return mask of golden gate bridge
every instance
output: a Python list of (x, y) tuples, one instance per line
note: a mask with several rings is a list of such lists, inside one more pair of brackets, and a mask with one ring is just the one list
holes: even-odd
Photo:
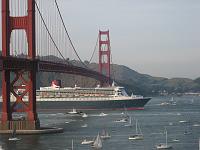
[[(92, 70), (85, 65), (79, 56), (78, 53), (73, 44), (66, 27), (58, 4), (56, 0), (47, 0), (49, 1), (41, 0), (1, 0), (2, 16), (2, 56), (0, 56), (0, 71), (2, 71), (2, 108), (0, 130), (12, 130), (15, 128), (18, 130), (36, 130), (40, 128), (40, 124), (36, 107), (36, 72), (52, 72), (65, 73), (90, 77), (100, 81), (103, 84), (110, 84), (111, 81), (110, 76), (110, 46), (109, 31), (99, 31), (99, 72)], [(13, 113), (23, 112), (27, 114), (26, 120), (17, 120), (13, 118)], [(74, 59), (69, 50), (73, 51), (74, 55), (80, 62), (79, 66), (74, 64), (69, 60)], [(13, 94), (16, 100), (14, 103), (11, 103), (10, 98), (11, 93)], [(24, 96), (28, 96), (28, 103), (23, 101)], [(20, 94), (16, 93), (20, 88), (24, 91)], [(19, 104), (23, 105), (22, 108), (14, 107)], [(15, 77), (12, 77), (13, 73)]]

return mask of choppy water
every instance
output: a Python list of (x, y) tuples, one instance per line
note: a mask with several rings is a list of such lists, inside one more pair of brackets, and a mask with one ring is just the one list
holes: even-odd
[[(81, 145), (81, 141), (85, 138), (92, 139), (100, 132), (105, 129), (111, 134), (112, 138), (103, 141), (103, 150), (150, 150), (155, 149), (155, 145), (161, 143), (165, 143), (165, 137), (163, 133), (165, 127), (168, 132), (168, 143), (172, 145), (174, 150), (198, 150), (198, 140), (200, 136), (200, 115), (200, 97), (189, 97), (174, 97), (174, 100), (177, 101), (177, 105), (173, 106), (174, 105), (158, 106), (161, 102), (170, 100), (171, 97), (154, 98), (146, 105), (145, 110), (135, 111), (128, 111), (128, 114), (133, 117), (138, 119), (144, 136), (144, 140), (138, 141), (134, 141), (128, 140), (128, 136), (135, 133), (135, 126), (131, 127), (125, 127), (125, 123), (117, 123), (113, 121), (122, 118), (121, 111), (103, 111), (109, 115), (104, 117), (100, 117), (97, 115), (101, 112), (95, 111), (86, 112), (89, 114), (88, 118), (76, 117), (67, 115), (63, 112), (39, 112), (39, 116), (42, 126), (55, 126), (64, 128), (64, 133), (43, 135), (19, 135), (22, 140), (15, 142), (8, 141), (8, 135), (0, 135), (0, 144), (3, 149), (14, 150), (61, 150), (70, 149), (72, 138), (74, 142), (74, 150), (88, 150), (92, 148), (88, 145)], [(184, 135), (185, 131), (191, 132), (192, 134)], [(179, 139), (179, 142), (173, 142), (173, 139)], [(80, 126), (86, 124), (88, 125), (84, 128)], [(178, 121), (187, 121), (185, 124)]]

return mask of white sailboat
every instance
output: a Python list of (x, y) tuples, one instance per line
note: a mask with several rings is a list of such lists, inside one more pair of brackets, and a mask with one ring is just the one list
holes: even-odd
[(167, 130), (165, 128), (165, 134), (166, 136), (165, 143), (163, 143), (156, 145), (156, 149), (172, 149), (172, 146), (170, 145), (168, 145), (167, 136)]
[(104, 129), (101, 134), (101, 136), (100, 134), (101, 139), (106, 139), (111, 138), (111, 135)]
[(16, 128), (14, 128), (12, 134), (12, 136), (7, 140), (12, 141), (18, 141), (22, 139), (16, 137)]
[(143, 134), (142, 135), (141, 129), (138, 123), (138, 121), (136, 118), (136, 133), (134, 135), (130, 135), (129, 138), (129, 140), (143, 140), (144, 139)]
[(120, 113), (122, 114), (124, 118), (129, 118), (129, 113), (128, 115), (127, 109), (128, 108), (124, 107), (124, 112)]
[(129, 124), (126, 124), (123, 126), (132, 127), (132, 117), (129, 117)]
[(68, 114), (78, 114), (78, 111), (77, 113), (76, 109), (73, 108), (72, 111), (69, 111)]
[(172, 105), (176, 105), (176, 100), (175, 102), (173, 96), (170, 101), (169, 99), (170, 104)]
[(94, 142), (91, 147), (95, 148), (96, 149), (101, 149), (102, 147), (102, 141), (100, 136), (99, 133), (98, 134), (95, 140), (94, 141)]

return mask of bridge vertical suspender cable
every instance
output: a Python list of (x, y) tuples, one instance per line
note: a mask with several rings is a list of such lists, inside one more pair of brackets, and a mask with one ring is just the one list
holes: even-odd
[(97, 38), (95, 46), (91, 57), (89, 60), (89, 62), (90, 64), (93, 58), (98, 44), (99, 36), (97, 34)]
[(68, 32), (66, 27), (62, 16), (58, 5), (57, 0), (55, 0), (55, 2), (59, 15), (62, 22), (63, 26), (65, 30), (65, 32), (67, 35), (73, 50), (74, 50), (75, 53), (79, 60), (82, 64), (84, 66), (87, 68), (88, 68), (86, 64), (85, 66), (85, 64), (81, 59), (76, 50), (74, 44), (73, 44)]
[[(62, 54), (58, 47), (51, 34), (46, 24), (41, 12), (36, 1), (35, 0), (35, 4), (39, 14), (41, 18), (46, 30), (48, 31), (46, 32), (50, 35), (49, 36), (57, 50), (63, 59), (66, 60), (64, 56)], [(70, 64), (68, 61), (67, 62)]]

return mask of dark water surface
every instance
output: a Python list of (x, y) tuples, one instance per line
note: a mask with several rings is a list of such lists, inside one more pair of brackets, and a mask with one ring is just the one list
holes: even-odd
[[(8, 135), (0, 135), (0, 144), (2, 149), (9, 150), (61, 150), (70, 149), (72, 138), (74, 142), (74, 150), (87, 150), (91, 149), (90, 145), (81, 145), (81, 141), (85, 138), (91, 140), (100, 132), (105, 129), (111, 134), (111, 138), (103, 141), (103, 150), (150, 150), (155, 149), (155, 144), (164, 143), (165, 141), (164, 129), (166, 128), (168, 132), (168, 143), (172, 145), (174, 150), (198, 150), (198, 142), (200, 135), (200, 97), (185, 96), (183, 97), (174, 97), (174, 100), (178, 103), (175, 105), (168, 105), (160, 106), (159, 104), (165, 101), (169, 101), (172, 97), (160, 97), (154, 98), (146, 105), (145, 110), (135, 111), (128, 111), (128, 114), (133, 118), (137, 118), (140, 124), (144, 136), (144, 140), (138, 141), (132, 141), (128, 139), (128, 136), (135, 133), (135, 123), (132, 128), (123, 126), (128, 123), (118, 123), (114, 121), (122, 117), (122, 111), (105, 111), (103, 112), (109, 115), (102, 117), (98, 116), (101, 111), (91, 111), (85, 112), (89, 115), (86, 119), (79, 116), (70, 116), (62, 112), (39, 112), (39, 116), (42, 126), (48, 126), (52, 127), (55, 126), (64, 128), (64, 133), (41, 135), (18, 135), (22, 140), (15, 142), (8, 141)], [(184, 135), (184, 131), (190, 132), (191, 134)], [(179, 139), (179, 142), (173, 142), (174, 139)], [(86, 127), (80, 127), (85, 124), (89, 125)], [(185, 123), (181, 123), (180, 121), (186, 121)]]

